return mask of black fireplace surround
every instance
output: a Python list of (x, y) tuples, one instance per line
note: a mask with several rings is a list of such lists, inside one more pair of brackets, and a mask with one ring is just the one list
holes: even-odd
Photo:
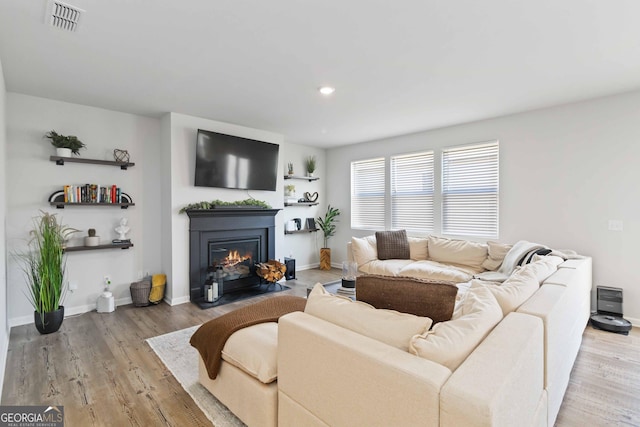
[[(261, 283), (260, 277), (255, 274), (255, 264), (275, 258), (275, 216), (280, 209), (267, 209), (251, 207), (241, 208), (222, 207), (209, 210), (186, 210), (190, 220), (189, 234), (190, 238), (190, 300), (194, 302), (203, 301), (204, 285), (208, 274), (217, 265), (223, 265), (228, 278), (223, 282), (223, 293), (226, 294), (254, 287)], [(227, 256), (227, 251), (232, 251), (238, 259), (228, 262)], [(234, 264), (228, 267), (231, 271), (227, 271), (227, 264)]]

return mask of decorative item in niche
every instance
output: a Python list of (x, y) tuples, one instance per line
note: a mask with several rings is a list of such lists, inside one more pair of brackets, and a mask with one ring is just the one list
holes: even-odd
[(88, 229), (88, 234), (89, 235), (84, 237), (84, 242), (85, 246), (91, 247), (92, 246), (98, 246), (100, 243), (100, 237), (96, 235), (96, 230), (92, 228)]
[(288, 175), (293, 175), (294, 173), (293, 163), (292, 162), (288, 162)]
[(79, 150), (86, 148), (86, 145), (77, 138), (76, 136), (72, 135), (67, 136), (59, 134), (54, 130), (52, 130), (45, 134), (44, 137), (50, 139), (51, 144), (56, 148), (57, 155), (61, 157), (71, 157), (72, 154), (78, 156), (79, 154)]
[(305, 192), (304, 195), (305, 201), (308, 202), (312, 202), (312, 203), (317, 201), (319, 196), (318, 193), (318, 192), (311, 193), (309, 192)]
[(315, 154), (307, 157), (306, 162), (306, 168), (307, 176), (312, 177), (316, 169), (316, 158)]
[(115, 241), (121, 243), (127, 241), (126, 235), (130, 230), (130, 229), (127, 224), (128, 224), (128, 220), (126, 217), (122, 217), (120, 221), (118, 226), (114, 229), (119, 235), (118, 239)]
[(115, 161), (119, 162), (128, 163), (130, 159), (130, 156), (127, 150), (115, 149), (114, 149), (113, 153)]

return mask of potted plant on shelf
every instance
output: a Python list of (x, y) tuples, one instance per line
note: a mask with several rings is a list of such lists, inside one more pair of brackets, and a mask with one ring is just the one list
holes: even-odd
[(306, 162), (306, 166), (307, 176), (312, 177), (316, 169), (316, 155), (312, 155), (307, 157)]
[(294, 169), (293, 164), (292, 162), (288, 162), (288, 175), (293, 175), (294, 173)]
[(56, 332), (61, 326), (64, 316), (64, 308), (62, 304), (66, 291), (65, 277), (66, 261), (64, 250), (64, 243), (70, 234), (79, 231), (58, 222), (56, 215), (41, 211), (41, 216), (34, 218), (34, 227), (30, 232), (31, 238), (28, 245), (28, 249), (18, 255), (28, 286), (26, 294), (34, 309), (34, 323), (40, 333), (45, 334)]
[(341, 214), (338, 208), (332, 208), (329, 204), (324, 217), (318, 217), (316, 221), (318, 226), (324, 233), (324, 245), (320, 250), (320, 270), (331, 270), (331, 250), (328, 246), (328, 239), (334, 235), (336, 231), (336, 224), (338, 221), (337, 217)]
[(72, 154), (78, 156), (80, 149), (86, 148), (86, 145), (82, 142), (75, 136), (71, 135), (67, 136), (59, 134), (54, 130), (53, 130), (45, 134), (46, 138), (50, 139), (51, 143), (56, 149), (57, 155), (61, 157), (71, 157)]

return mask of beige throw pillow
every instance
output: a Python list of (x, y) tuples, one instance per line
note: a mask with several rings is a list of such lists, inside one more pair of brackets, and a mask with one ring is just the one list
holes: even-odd
[(502, 311), (495, 298), (487, 288), (481, 287), (469, 289), (466, 293), (459, 309), (459, 317), (448, 321), (435, 324), (432, 330), (413, 337), (410, 342), (409, 352), (445, 366), (454, 372), (491, 331), (495, 325), (499, 323), (502, 318)]
[(429, 257), (432, 260), (448, 264), (456, 264), (470, 266), (476, 268), (482, 269), (482, 263), (486, 260), (488, 253), (487, 245), (480, 243), (463, 240), (448, 239), (434, 236), (429, 236), (428, 245)]
[(430, 328), (432, 324), (432, 319), (425, 317), (421, 317), (392, 310), (377, 309), (366, 303), (354, 301), (348, 298), (329, 294), (321, 284), (316, 284), (308, 298), (304, 312), (309, 314), (405, 351), (408, 351), (410, 338), (417, 334), (421, 334)]
[(410, 252), (410, 258), (415, 261), (426, 260), (428, 259), (428, 239), (425, 237), (408, 237)]
[(482, 265), (486, 270), (494, 271), (498, 269), (502, 263), (505, 257), (508, 252), (512, 247), (512, 245), (491, 241), (487, 241), (488, 249), (488, 256)]

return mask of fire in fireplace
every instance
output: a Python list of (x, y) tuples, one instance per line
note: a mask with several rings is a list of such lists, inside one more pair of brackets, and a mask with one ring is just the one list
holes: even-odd
[(209, 265), (213, 271), (220, 265), (223, 271), (223, 278), (226, 282), (249, 277), (255, 274), (254, 259), (256, 259), (259, 252), (259, 239), (242, 239), (244, 240), (218, 241), (209, 241), (210, 251), (210, 256)]

